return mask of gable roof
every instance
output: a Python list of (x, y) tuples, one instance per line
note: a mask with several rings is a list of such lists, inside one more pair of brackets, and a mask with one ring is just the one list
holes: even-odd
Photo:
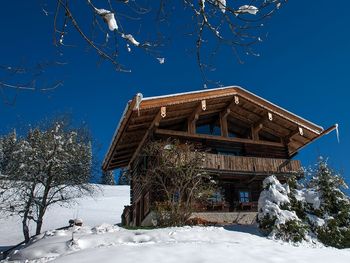
[[(249, 127), (259, 122), (265, 121), (262, 131), (268, 135), (285, 138), (289, 141), (289, 152), (290, 156), (294, 155), (299, 150), (314, 140), (336, 128), (335, 125), (326, 130), (321, 127), (268, 101), (238, 86), (231, 86), (222, 88), (211, 89), (146, 98), (142, 98), (142, 94), (137, 94), (127, 105), (113, 137), (112, 141), (103, 163), (103, 170), (109, 170), (127, 166), (143, 142), (144, 138), (160, 113), (160, 107), (166, 107), (166, 118), (159, 118), (159, 124), (163, 125), (176, 125), (184, 121), (191, 116), (201, 102), (201, 101), (206, 100), (206, 110), (201, 112), (199, 116), (208, 117), (213, 116), (223, 111), (229, 107), (232, 109), (231, 122), (238, 123), (243, 127)], [(273, 117), (273, 121), (266, 121), (268, 113)], [(238, 106), (233, 103), (236, 97), (240, 100)]]

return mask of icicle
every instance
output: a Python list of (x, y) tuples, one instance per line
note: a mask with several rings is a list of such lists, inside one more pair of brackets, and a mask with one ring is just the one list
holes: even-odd
[(137, 93), (136, 96), (136, 103), (135, 108), (136, 108), (138, 112), (138, 116), (140, 116), (140, 105), (142, 101), (143, 97), (143, 94), (141, 93)]
[(340, 143), (339, 127), (339, 125), (337, 124), (335, 124), (336, 128), (336, 134), (338, 143)]

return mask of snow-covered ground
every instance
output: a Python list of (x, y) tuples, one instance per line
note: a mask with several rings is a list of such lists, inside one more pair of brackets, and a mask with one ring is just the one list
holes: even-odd
[[(124, 206), (129, 204), (129, 186), (101, 186), (101, 190), (98, 190), (95, 197), (78, 198), (76, 203), (73, 204), (69, 207), (63, 207), (56, 205), (47, 211), (44, 220), (43, 231), (59, 228), (68, 225), (68, 219), (81, 218), (85, 224), (93, 226), (105, 223), (113, 224), (120, 223), (122, 213)], [(23, 241), (23, 237), (20, 220), (16, 217), (11, 217), (6, 219), (0, 218), (0, 252), (2, 247), (11, 246)], [(31, 227), (32, 235), (35, 227)]]
[[(120, 222), (120, 216), (123, 206), (128, 203), (128, 187), (107, 187), (104, 196), (99, 196), (97, 201), (87, 198), (80, 201), (81, 206), (70, 209), (56, 208), (48, 213), (45, 229), (58, 227), (65, 223), (67, 219), (77, 215), (83, 219), (85, 226), (80, 228), (46, 232), (36, 238), (26, 247), (11, 255), (11, 260), (18, 260), (22, 261), (26, 259), (36, 262), (44, 262), (52, 260), (68, 263), (73, 262), (140, 262), (144, 263), (163, 262), (243, 262), (247, 263), (256, 262), (305, 262), (309, 263), (332, 262), (336, 263), (349, 262), (350, 258), (350, 249), (342, 250), (327, 248), (317, 245), (306, 244), (297, 246), (268, 239), (259, 235), (257, 229), (251, 226), (213, 227), (192, 227), (168, 228), (149, 230), (127, 230), (110, 224)], [(14, 221), (1, 221), (1, 231), (0, 235), (1, 244), (12, 244), (21, 239), (11, 233), (15, 227), (19, 227)], [(4, 224), (9, 226), (4, 229)], [(7, 239), (11, 243), (5, 243)], [(10, 239), (11, 235), (14, 240)]]

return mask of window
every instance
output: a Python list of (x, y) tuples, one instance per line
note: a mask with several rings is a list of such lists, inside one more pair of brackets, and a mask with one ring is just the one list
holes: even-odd
[(219, 191), (214, 192), (209, 198), (206, 199), (212, 203), (219, 203), (224, 201), (224, 198), (221, 192)]
[(239, 194), (239, 198), (240, 202), (244, 203), (245, 202), (249, 202), (250, 200), (249, 196), (249, 192), (247, 191), (240, 191)]
[(241, 150), (239, 149), (231, 149), (229, 150), (221, 148), (217, 148), (217, 150), (218, 154), (225, 155), (237, 156), (241, 156), (242, 154), (241, 155)]

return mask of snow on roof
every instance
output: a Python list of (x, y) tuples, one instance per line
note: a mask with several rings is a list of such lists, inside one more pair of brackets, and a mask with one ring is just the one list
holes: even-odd
[(192, 94), (203, 93), (213, 91), (229, 89), (234, 88), (239, 88), (243, 90), (245, 90), (239, 86), (227, 86), (225, 87), (216, 88), (210, 89), (206, 89), (193, 91), (187, 92), (177, 93), (165, 95), (156, 96), (148, 97), (143, 98), (143, 101), (153, 100), (156, 99), (167, 98), (179, 96)]

